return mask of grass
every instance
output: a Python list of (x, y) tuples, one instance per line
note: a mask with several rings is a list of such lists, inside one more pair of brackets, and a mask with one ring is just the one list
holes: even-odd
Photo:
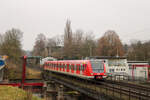
[(31, 78), (34, 79), (40, 79), (41, 77), (41, 71), (39, 70), (34, 69), (30, 68), (27, 67), (26, 70), (26, 78), (31, 79)]
[(16, 87), (8, 86), (0, 86), (0, 100), (43, 100), (37, 97), (33, 96), (31, 92), (28, 92)]

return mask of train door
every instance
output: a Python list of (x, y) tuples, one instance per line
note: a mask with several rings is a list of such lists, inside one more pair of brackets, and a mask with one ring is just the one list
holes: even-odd
[(85, 66), (87, 65), (83, 64), (82, 67), (82, 74), (85, 75), (86, 74), (85, 71)]
[(46, 65), (46, 69), (49, 69), (48, 64), (47, 62)]
[(44, 66), (45, 68), (46, 70), (47, 68), (47, 64), (46, 62)]
[(87, 66), (87, 64), (84, 64), (84, 70), (83, 70), (85, 75), (88, 75)]
[(63, 72), (65, 72), (65, 64), (63, 64)]
[(83, 70), (83, 64), (80, 64), (80, 74), (83, 74), (82, 68)]
[(69, 64), (69, 71), (71, 74), (72, 71), (71, 64)]
[(49, 69), (53, 70), (52, 69), (52, 67), (50, 63), (48, 63)]
[(67, 72), (67, 64), (64, 64), (64, 68), (65, 66), (64, 70), (65, 68), (64, 72)]
[(80, 73), (79, 70), (79, 64), (76, 64), (76, 73), (79, 74)]
[(55, 61), (54, 64), (54, 66), (52, 66), (52, 70), (54, 70), (55, 65)]
[(62, 69), (62, 64), (60, 62), (59, 66), (60, 72)]
[(74, 73), (74, 64), (72, 64), (71, 67), (71, 73)]
[(56, 70), (57, 63), (55, 62), (54, 70)]
[(57, 62), (57, 67), (56, 68), (58, 72), (58, 68), (59, 64)]
[(49, 69), (52, 70), (52, 66), (50, 66), (50, 63), (48, 63)]
[(48, 63), (48, 69), (51, 69), (50, 63)]
[(67, 65), (67, 72), (69, 72), (69, 64), (65, 64)]
[(50, 63), (48, 63), (48, 69), (51, 69)]
[(55, 70), (56, 63), (54, 63), (53, 71), (54, 70)]

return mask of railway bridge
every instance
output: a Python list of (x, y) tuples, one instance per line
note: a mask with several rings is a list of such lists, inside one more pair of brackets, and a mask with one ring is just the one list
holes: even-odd
[[(24, 89), (27, 87), (32, 87), (35, 92), (39, 92), (43, 94), (47, 99), (45, 100), (150, 100), (150, 87), (136, 84), (128, 82), (114, 80), (114, 78), (110, 78), (109, 80), (95, 80), (82, 78), (69, 75), (48, 70), (43, 70), (43, 75), (42, 73), (43, 79), (44, 80), (37, 80), (39, 81), (32, 80), (28, 80), (28, 82), (25, 78), (26, 64), (27, 59), (31, 59), (36, 57), (25, 57), (24, 55), (23, 60), (24, 61), (23, 66), (22, 79), (17, 82), (16, 81), (11, 83), (5, 84), (0, 84), (1, 85), (9, 85), (21, 87)], [(4, 67), (0, 67), (1, 74), (4, 72), (2, 71)], [(66, 99), (66, 97), (69, 98), (71, 99)]]
[[(49, 71), (45, 71), (44, 74), (44, 79), (46, 79), (46, 87), (48, 88), (45, 88), (47, 94), (51, 94), (51, 98), (54, 98), (54, 96), (57, 96), (59, 98), (63, 98), (61, 99), (58, 100), (63, 100), (64, 95), (67, 93), (70, 93), (70, 91), (76, 91), (75, 93), (73, 92), (75, 96), (75, 98), (79, 98), (75, 100), (77, 100), (81, 99), (82, 100), (150, 100), (150, 87), (138, 85), (136, 84), (113, 80), (114, 79), (100, 81), (98, 80), (82, 79), (77, 77), (65, 75), (66, 74), (57, 73)], [(71, 90), (69, 90), (65, 88), (69, 88)], [(84, 94), (84, 99), (83, 97)], [(56, 91), (57, 90), (59, 91)], [(52, 95), (53, 93), (53, 96)]]

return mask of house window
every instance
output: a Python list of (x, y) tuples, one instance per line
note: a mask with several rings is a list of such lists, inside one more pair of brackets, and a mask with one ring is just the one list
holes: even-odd
[(109, 69), (109, 72), (114, 72), (114, 69)]

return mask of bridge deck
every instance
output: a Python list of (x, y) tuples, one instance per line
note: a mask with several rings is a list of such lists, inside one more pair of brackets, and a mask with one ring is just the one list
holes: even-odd
[(74, 90), (79, 91), (79, 92), (84, 94), (94, 99), (99, 100), (108, 100), (106, 99), (113, 100), (145, 100), (149, 100), (150, 96), (150, 92), (149, 89), (146, 89), (141, 91), (141, 88), (132, 87), (128, 85), (122, 84), (118, 84), (105, 81), (98, 81), (82, 79), (76, 77), (70, 76), (65, 75), (52, 72), (48, 72), (46, 76), (47, 76), (49, 80), (52, 80), (67, 87), (72, 88)]

